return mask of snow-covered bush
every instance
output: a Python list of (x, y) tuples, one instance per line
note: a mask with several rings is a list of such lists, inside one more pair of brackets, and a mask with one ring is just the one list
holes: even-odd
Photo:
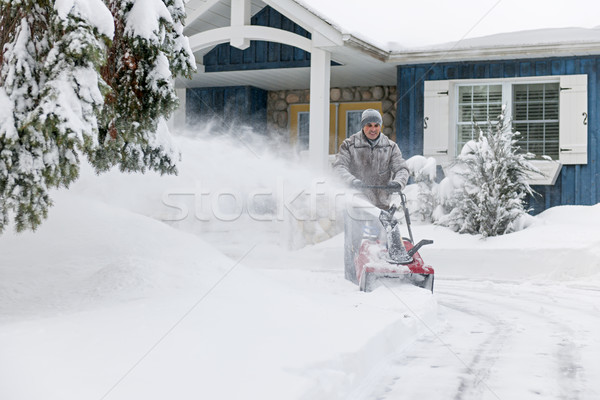
[(433, 212), (438, 203), (435, 195), (437, 184), (435, 180), (437, 173), (436, 160), (433, 158), (427, 158), (419, 155), (415, 155), (407, 160), (407, 164), (410, 174), (414, 183), (407, 186), (404, 192), (407, 197), (408, 207), (411, 213), (415, 217), (419, 217), (421, 221), (429, 222), (433, 222)]
[[(489, 123), (479, 130), (479, 137), (466, 143), (457, 159), (452, 172), (441, 185), (445, 196), (437, 215), (437, 222), (461, 233), (480, 234), (484, 237), (500, 235), (513, 231), (515, 221), (526, 213), (524, 199), (533, 192), (527, 181), (529, 174), (540, 172), (528, 161), (533, 155), (520, 153), (515, 137), (519, 133), (511, 131), (510, 126), (502, 114), (495, 124)], [(444, 210), (449, 212), (444, 214)]]

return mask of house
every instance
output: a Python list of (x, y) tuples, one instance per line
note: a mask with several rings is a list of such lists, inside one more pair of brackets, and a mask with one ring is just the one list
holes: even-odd
[(360, 113), (367, 108), (379, 109), (384, 117), (384, 132), (399, 144), (406, 158), (419, 154), (436, 158), (441, 170), (454, 159), (464, 143), (474, 136), (474, 122), (494, 119), (504, 106), (514, 128), (521, 132), (520, 146), (537, 156), (536, 165), (545, 172), (545, 177), (531, 182), (541, 196), (530, 200), (536, 212), (560, 204), (597, 204), (600, 200), (600, 188), (598, 184), (600, 147), (599, 138), (600, 110), (598, 104), (600, 53), (600, 29), (569, 28), (504, 34), (418, 49), (391, 51), (354, 34), (347, 33), (323, 16), (294, 0), (190, 0), (187, 7), (186, 32), (200, 68), (191, 81), (177, 81), (188, 123), (215, 116), (224, 123), (239, 118), (279, 131), (300, 149), (308, 151), (309, 165), (326, 169), (328, 154), (334, 154), (343, 139), (359, 130)]

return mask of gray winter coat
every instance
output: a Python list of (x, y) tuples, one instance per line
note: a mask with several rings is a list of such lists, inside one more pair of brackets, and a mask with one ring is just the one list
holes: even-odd
[[(405, 187), (409, 176), (409, 172), (398, 145), (387, 138), (384, 134), (380, 134), (378, 141), (373, 148), (362, 131), (361, 131), (344, 140), (341, 145), (334, 164), (334, 169), (346, 184), (351, 184), (354, 179), (358, 179), (366, 185), (387, 185), (393, 180), (400, 183), (401, 187)], [(376, 189), (362, 189), (369, 201), (379, 208), (389, 209), (390, 193), (384, 190)]]

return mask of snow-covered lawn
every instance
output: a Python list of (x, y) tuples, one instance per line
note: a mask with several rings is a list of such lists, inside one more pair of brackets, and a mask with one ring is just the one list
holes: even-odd
[[(0, 239), (0, 398), (8, 400), (55, 399), (261, 399), (410, 398), (411, 392), (430, 399), (459, 398), (534, 398), (536, 390), (548, 398), (569, 398), (564, 386), (575, 381), (576, 398), (591, 399), (600, 394), (600, 385), (592, 379), (598, 369), (589, 355), (600, 351), (599, 333), (600, 247), (600, 207), (560, 207), (541, 214), (527, 230), (487, 240), (457, 234), (438, 226), (414, 225), (415, 237), (435, 239), (435, 244), (420, 251), (426, 261), (436, 268), (438, 294), (410, 286), (382, 287), (367, 295), (343, 279), (342, 236), (292, 252), (282, 247), (287, 227), (283, 223), (246, 220), (203, 223), (195, 218), (197, 194), (223, 187), (248, 193), (267, 181), (301, 188), (311, 181), (309, 173), (264, 153), (227, 147), (225, 142), (176, 138), (184, 156), (179, 177), (123, 175), (116, 172), (97, 177), (88, 169), (70, 191), (57, 191), (50, 217), (36, 233), (4, 234)], [(506, 363), (518, 357), (524, 345), (535, 343), (536, 337), (548, 344), (543, 353), (562, 343), (560, 357), (538, 358), (530, 366), (525, 358), (513, 374)], [(543, 374), (533, 381), (521, 378), (527, 395), (517, 386), (506, 392), (508, 384), (534, 367), (543, 372), (561, 368), (556, 359), (573, 369), (556, 389), (551, 373)], [(530, 325), (520, 308), (530, 314), (545, 313), (550, 316)], [(437, 383), (427, 386), (426, 376), (434, 376)]]

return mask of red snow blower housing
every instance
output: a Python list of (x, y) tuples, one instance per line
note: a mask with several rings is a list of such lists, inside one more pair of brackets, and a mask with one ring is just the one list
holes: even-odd
[[(424, 245), (433, 244), (432, 240), (423, 239), (415, 245), (410, 224), (410, 218), (406, 203), (405, 195), (396, 187), (380, 186), (361, 186), (364, 188), (389, 190), (393, 192), (399, 193), (407, 227), (410, 238), (403, 238), (400, 233), (398, 222), (395, 216), (398, 207), (394, 205), (388, 210), (381, 210), (378, 221), (372, 220), (361, 220), (346, 218), (345, 225), (345, 266), (346, 278), (357, 284), (361, 291), (369, 292), (381, 284), (381, 281), (402, 280), (418, 286), (433, 291), (434, 277), (434, 269), (430, 266), (425, 264), (418, 251)], [(382, 227), (386, 233), (381, 232)]]

